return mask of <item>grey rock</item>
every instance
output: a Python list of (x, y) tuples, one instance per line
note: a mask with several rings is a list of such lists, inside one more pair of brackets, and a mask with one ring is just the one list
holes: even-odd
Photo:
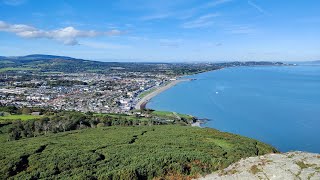
[(291, 152), (280, 154), (270, 154), (262, 156), (245, 158), (240, 160), (240, 161), (231, 165), (225, 169), (206, 176), (198, 179), (201, 180), (236, 180), (240, 179), (253, 180), (262, 180), (260, 179), (272, 180), (320, 180), (320, 154), (302, 152), (296, 151), (298, 152)]

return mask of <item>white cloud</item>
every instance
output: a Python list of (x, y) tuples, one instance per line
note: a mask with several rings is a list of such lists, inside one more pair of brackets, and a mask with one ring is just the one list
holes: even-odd
[(261, 7), (250, 0), (248, 0), (248, 4), (252, 7), (259, 11), (261, 13), (267, 15), (271, 15)]
[(114, 36), (123, 34), (126, 33), (119, 30), (114, 29), (109, 31), (102, 33), (109, 36)]
[(213, 24), (213, 20), (212, 19), (219, 16), (219, 14), (215, 13), (211, 13), (213, 14), (209, 14), (201, 16), (194, 20), (186, 22), (183, 24), (182, 25), (183, 28), (198, 28), (207, 27)]
[(0, 21), (0, 31), (2, 31), (16, 34), (18, 36), (25, 38), (44, 38), (56, 40), (65, 44), (66, 45), (75, 45), (79, 44), (78, 42), (78, 38), (87, 38), (99, 36), (111, 36), (120, 35), (124, 33), (124, 32), (117, 30), (112, 30), (104, 32), (100, 32), (92, 30), (87, 31), (83, 31), (76, 29), (73, 27), (67, 27), (59, 29), (47, 31), (35, 28), (35, 27), (27, 25), (21, 24), (9, 24), (2, 21)]

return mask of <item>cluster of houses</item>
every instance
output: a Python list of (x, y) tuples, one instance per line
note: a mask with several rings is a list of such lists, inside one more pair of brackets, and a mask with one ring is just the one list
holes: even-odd
[[(130, 77), (126, 74), (119, 73), (106, 75), (104, 74), (88, 73), (56, 74), (51, 75), (44, 78), (39, 75), (39, 79), (34, 79), (31, 81), (16, 81), (4, 83), (0, 87), (0, 104), (14, 105), (20, 107), (32, 107), (36, 106), (41, 107), (50, 107), (54, 109), (73, 110), (85, 112), (116, 113), (121, 113), (131, 111), (139, 99), (139, 94), (152, 88), (160, 85), (164, 82), (169, 80), (170, 78), (160, 74), (148, 73), (141, 73), (137, 72)], [(52, 82), (58, 82), (59, 81), (68, 82), (67, 85)]]

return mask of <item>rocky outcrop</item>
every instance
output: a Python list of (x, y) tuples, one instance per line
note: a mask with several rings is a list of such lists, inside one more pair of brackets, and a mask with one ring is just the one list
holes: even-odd
[(240, 179), (257, 180), (255, 179), (278, 180), (294, 179), (301, 180), (320, 180), (320, 154), (307, 153), (303, 152), (287, 152), (289, 153), (277, 154), (270, 154), (262, 156), (245, 158), (223, 170), (206, 176), (198, 179), (201, 180), (208, 180), (223, 179), (227, 180)]

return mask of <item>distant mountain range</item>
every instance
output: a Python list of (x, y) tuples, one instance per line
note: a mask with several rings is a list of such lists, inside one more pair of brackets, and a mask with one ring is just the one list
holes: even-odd
[(22, 70), (46, 71), (69, 72), (78, 72), (92, 70), (92, 71), (97, 70), (104, 70), (110, 68), (108, 67), (116, 66), (120, 63), (110, 63), (80, 59), (64, 56), (47, 55), (39, 54), (32, 54), (34, 55), (20, 56), (14, 56), (6, 57), (0, 56), (0, 68), (7, 68), (17, 70), (21, 69)]
[(70, 60), (75, 59), (75, 58), (64, 56), (49, 55), (39, 54), (31, 54), (33, 55), (21, 56), (16, 56), (6, 57), (0, 56), (0, 58), (3, 58), (13, 60), (44, 60), (61, 59)]
[(0, 56), (0, 63), (1, 61), (1, 60), (5, 60), (9, 61), (18, 62), (37, 61), (42, 60), (48, 61), (53, 60), (78, 60), (83, 61), (83, 59), (78, 59), (70, 57), (64, 56), (49, 55), (39, 54), (31, 54), (33, 55), (19, 56), (10, 56), (4, 57), (6, 56)]
[(113, 72), (121, 70), (121, 71), (136, 72), (165, 72), (169, 74), (173, 72), (177, 74), (182, 75), (203, 72), (221, 68), (225, 67), (244, 66), (274, 65), (286, 65), (280, 62), (257, 62), (253, 61), (247, 62), (235, 62), (213, 63), (149, 63), (151, 62), (138, 63), (130, 62), (132, 63), (118, 62), (105, 62), (88, 60), (80, 59), (64, 56), (49, 55), (39, 54), (32, 54), (34, 55), (20, 56), (12, 56), (8, 57), (0, 56), (0, 73), (3, 72), (30, 71), (45, 72), (63, 72), (67, 73), (86, 72)]
[(9, 73), (30, 71), (37, 72), (57, 72), (72, 73), (76, 73), (87, 72), (85, 73), (98, 72), (104, 73), (107, 72), (120, 72), (118, 71), (127, 72), (165, 72), (170, 73), (174, 72), (179, 74), (192, 73), (206, 71), (216, 69), (218, 68), (217, 65), (210, 65), (210, 66), (199, 64), (167, 63), (139, 63), (129, 62), (131, 63), (123, 62), (105, 62), (89, 60), (80, 59), (64, 56), (49, 55), (39, 54), (35, 54), (31, 55), (23, 56), (0, 57), (0, 73), (3, 72)]

